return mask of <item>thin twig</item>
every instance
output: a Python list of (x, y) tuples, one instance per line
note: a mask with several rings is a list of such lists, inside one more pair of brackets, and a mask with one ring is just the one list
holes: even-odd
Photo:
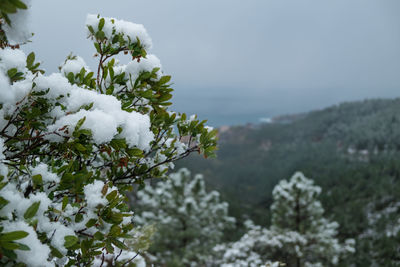
[(140, 251), (138, 251), (136, 255), (129, 260), (124, 263), (121, 267), (124, 267), (125, 266), (132, 261), (139, 255)]

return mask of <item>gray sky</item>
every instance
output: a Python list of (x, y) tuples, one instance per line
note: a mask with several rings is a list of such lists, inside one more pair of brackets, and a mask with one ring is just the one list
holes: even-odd
[(25, 50), (34, 50), (46, 69), (53, 72), (71, 51), (83, 57), (89, 65), (94, 66), (95, 62), (91, 57), (94, 53), (92, 45), (86, 38), (84, 25), (87, 13), (99, 14), (144, 24), (153, 40), (152, 52), (160, 58), (165, 72), (173, 76), (175, 110), (198, 114), (210, 119), (210, 123), (215, 125), (254, 121), (260, 118), (286, 113), (307, 111), (344, 101), (378, 97), (400, 97), (400, 0), (205, 0), (199, 1), (187, 0), (131, 1), (78, 0), (34, 0), (32, 7), (32, 30), (36, 33), (32, 43)]

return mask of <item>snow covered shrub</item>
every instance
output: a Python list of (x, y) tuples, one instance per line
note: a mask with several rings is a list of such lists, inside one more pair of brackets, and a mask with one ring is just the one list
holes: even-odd
[(283, 180), (274, 188), (273, 193), (274, 202), (271, 207), (272, 215), (272, 223), (269, 230), (255, 225), (251, 222), (247, 222), (248, 231), (240, 240), (231, 244), (218, 246), (214, 249), (222, 254), (221, 264), (242, 263), (234, 266), (257, 266), (270, 260), (282, 262), (290, 266), (330, 266), (338, 264), (340, 258), (354, 252), (354, 239), (348, 239), (342, 245), (336, 237), (338, 224), (323, 217), (324, 210), (317, 198), (321, 191), (320, 186), (315, 186), (313, 181), (306, 178), (302, 173), (296, 172), (289, 181)]
[[(12, 4), (19, 8), (26, 8), (20, 0), (9, 0), (0, 2), (2, 43), (0, 51), (0, 265), (5, 266), (65, 266), (128, 266), (143, 263), (143, 259), (138, 255), (142, 246), (129, 246), (144, 237), (132, 225), (132, 213), (127, 206), (125, 193), (131, 190), (133, 184), (143, 184), (148, 177), (163, 177), (173, 162), (194, 152), (203, 153), (205, 157), (212, 156), (216, 145), (215, 131), (205, 126), (193, 116), (188, 119), (185, 114), (178, 114), (168, 110), (172, 90), (169, 85), (170, 77), (163, 74), (159, 60), (153, 55), (146, 54), (152, 42), (142, 25), (89, 14), (86, 22), (89, 38), (93, 41), (99, 61), (95, 73), (89, 69), (81, 57), (69, 56), (60, 69), (60, 73), (45, 75), (36, 62), (34, 52), (27, 56), (15, 45), (10, 45), (9, 40), (17, 40), (12, 33), (13, 27), (23, 20), (21, 11), (6, 17), (6, 10), (13, 14)], [(133, 60), (127, 65), (119, 64), (114, 57), (121, 53), (129, 56)]]
[(176, 173), (170, 174), (169, 178), (165, 181), (157, 183), (154, 187), (148, 185), (142, 190), (138, 192), (138, 204), (142, 211), (135, 219), (138, 223), (143, 225), (155, 223), (156, 230), (149, 252), (153, 255), (149, 257), (158, 266), (162, 265), (175, 266), (203, 266), (208, 262), (212, 261), (213, 247), (221, 241), (224, 229), (232, 227), (235, 221), (234, 218), (228, 216), (228, 204), (220, 201), (218, 192), (214, 191), (207, 193), (202, 175), (197, 175), (192, 179), (190, 173), (187, 169), (181, 169)]

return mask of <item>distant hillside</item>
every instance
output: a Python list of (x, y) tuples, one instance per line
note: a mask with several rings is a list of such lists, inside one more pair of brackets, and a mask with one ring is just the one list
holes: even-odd
[(203, 159), (199, 157), (192, 157), (180, 162), (178, 166), (186, 166), (194, 172), (203, 173), (210, 187), (219, 190), (224, 198), (230, 202), (232, 215), (244, 219), (247, 215), (258, 223), (265, 225), (269, 223), (269, 207), (271, 203), (272, 190), (279, 180), (288, 178), (296, 171), (302, 171), (308, 177), (312, 178), (323, 188), (322, 201), (328, 215), (334, 217), (341, 225), (341, 237), (359, 236), (369, 228), (366, 208), (382, 202), (393, 206), (400, 198), (400, 99), (383, 100), (377, 99), (342, 104), (296, 116), (284, 116), (266, 124), (226, 127), (220, 130), (219, 150), (217, 159)]

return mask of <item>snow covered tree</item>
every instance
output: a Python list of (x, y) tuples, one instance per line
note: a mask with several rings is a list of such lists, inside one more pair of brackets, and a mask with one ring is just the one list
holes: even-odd
[(396, 197), (387, 195), (384, 199), (377, 200), (368, 204), (366, 208), (366, 215), (368, 226), (368, 228), (358, 236), (357, 243), (359, 262), (366, 266), (400, 266), (400, 202)]
[(344, 246), (340, 244), (338, 239), (335, 237), (339, 226), (337, 222), (332, 222), (323, 217), (324, 210), (320, 202), (316, 199), (321, 192), (320, 186), (315, 186), (313, 181), (306, 178), (302, 173), (296, 172), (289, 181), (283, 180), (273, 189), (273, 196), (274, 202), (271, 208), (272, 214), (272, 223), (271, 230), (279, 233), (283, 233), (293, 231), (303, 237), (305, 242), (299, 242), (294, 248), (294, 252), (282, 252), (282, 258), (287, 259), (287, 263), (296, 266), (300, 266), (314, 264), (319, 264), (324, 266), (337, 264), (341, 255), (345, 252), (354, 252), (353, 246), (354, 240), (347, 240)]
[(289, 181), (283, 180), (274, 188), (273, 193), (274, 204), (271, 206), (272, 216), (272, 223), (270, 229), (264, 229), (249, 222), (247, 222), (248, 231), (239, 241), (232, 244), (218, 246), (214, 249), (223, 253), (223, 263), (243, 262), (242, 266), (246, 266), (250, 260), (249, 266), (259, 266), (260, 263), (264, 263), (271, 259), (275, 261), (283, 262), (289, 266), (328, 266), (337, 265), (341, 257), (354, 252), (354, 239), (349, 239), (342, 245), (336, 237), (338, 225), (336, 222), (332, 222), (323, 217), (324, 211), (321, 204), (317, 198), (321, 191), (320, 187), (314, 185), (313, 181), (306, 178), (302, 173), (296, 172)]
[(169, 266), (202, 266), (212, 260), (213, 248), (217, 243), (221, 242), (224, 229), (232, 227), (235, 221), (234, 218), (228, 216), (228, 203), (220, 201), (218, 192), (214, 191), (207, 193), (202, 175), (196, 175), (192, 178), (190, 172), (186, 169), (182, 169), (175, 173), (171, 174), (168, 180), (158, 183), (153, 187), (148, 185), (142, 190), (138, 192), (138, 198), (139, 202), (137, 204), (142, 212), (134, 219), (140, 224), (149, 224), (154, 223), (156, 230), (149, 252), (152, 254), (153, 262), (159, 265), (165, 264)]
[[(19, 0), (0, 1), (0, 34), (1, 38), (0, 61), (0, 266), (111, 266), (132, 266), (145, 263), (139, 255), (141, 248), (133, 245), (144, 236), (133, 227), (132, 214), (127, 205), (126, 193), (131, 190), (133, 184), (144, 185), (144, 181), (149, 178), (163, 177), (175, 161), (197, 151), (207, 157), (213, 155), (216, 144), (216, 131), (206, 126), (194, 116), (187, 118), (185, 114), (179, 114), (168, 110), (171, 98), (170, 77), (163, 74), (160, 63), (156, 56), (147, 53), (151, 46), (151, 39), (142, 25), (96, 15), (88, 15), (86, 21), (87, 33), (97, 52), (98, 65), (93, 73), (80, 56), (69, 56), (60, 68), (60, 73), (45, 75), (33, 53), (26, 55), (19, 47), (29, 36), (24, 20), (28, 2)], [(132, 61), (125, 65), (119, 63), (114, 57), (120, 54), (126, 54)]]

